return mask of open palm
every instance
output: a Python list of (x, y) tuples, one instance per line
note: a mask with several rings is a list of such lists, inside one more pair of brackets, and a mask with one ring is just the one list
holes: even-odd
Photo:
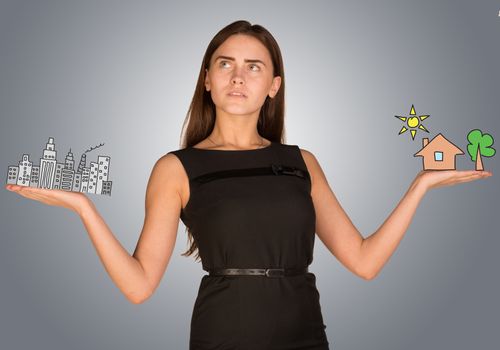
[(12, 185), (5, 185), (5, 188), (10, 191), (15, 192), (24, 197), (38, 201), (48, 205), (64, 207), (76, 212), (84, 203), (89, 201), (88, 197), (85, 194), (78, 192), (67, 191), (55, 189), (47, 189), (30, 187), (26, 186)]
[(445, 171), (437, 170), (424, 170), (417, 175), (416, 179), (424, 184), (427, 189), (437, 188), (441, 187), (454, 185), (460, 183), (468, 182), (492, 176), (492, 173), (487, 171), (465, 170), (466, 171), (449, 170)]

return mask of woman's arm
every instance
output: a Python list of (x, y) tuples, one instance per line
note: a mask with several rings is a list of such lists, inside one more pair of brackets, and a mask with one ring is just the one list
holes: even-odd
[(84, 225), (100, 259), (109, 275), (115, 284), (122, 292), (131, 303), (141, 303), (150, 293), (150, 286), (143, 268), (139, 260), (130, 255), (116, 238), (91, 201), (79, 209), (79, 215)]
[(409, 226), (419, 204), (427, 190), (417, 177), (396, 207), (386, 220), (375, 233), (364, 239), (361, 244), (359, 260), (359, 268), (363, 273), (366, 279), (370, 280), (376, 277), (395, 250), (401, 241)]
[(318, 162), (312, 153), (301, 148), (301, 152), (311, 176), (312, 186), (311, 193), (316, 213), (316, 231), (318, 236), (333, 255), (347, 268), (358, 276), (368, 280), (375, 278), (398, 246), (408, 227), (422, 198), (429, 189), (457, 184), (491, 176), (491, 172), (483, 171), (423, 171), (419, 173), (397, 206), (377, 231), (365, 239), (353, 224), (334, 195)]
[(131, 303), (141, 303), (151, 296), (158, 285), (170, 259), (175, 243), (181, 207), (180, 185), (186, 176), (178, 158), (172, 154), (168, 154), (157, 161), (152, 171), (148, 184), (146, 194), (146, 214), (143, 228), (134, 255), (130, 255), (115, 237), (89, 198), (81, 193), (9, 185), (5, 187), (27, 198), (34, 199), (46, 204), (64, 207), (76, 212), (80, 217), (85, 227), (101, 261), (113, 281)]

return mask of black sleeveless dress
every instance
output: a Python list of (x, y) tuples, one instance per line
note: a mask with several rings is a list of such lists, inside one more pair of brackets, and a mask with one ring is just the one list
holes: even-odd
[[(306, 267), (312, 263), (315, 234), (315, 211), (310, 193), (311, 187), (310, 177), (298, 146), (274, 142), (264, 148), (249, 150), (209, 150), (190, 147), (169, 152), (175, 155), (180, 159), (189, 178), (190, 197), (186, 207), (181, 210), (180, 219), (191, 231), (198, 247), (203, 269), (228, 268), (297, 268)], [(256, 276), (222, 276), (204, 275), (201, 280), (191, 319), (190, 350), (234, 350), (293, 349), (324, 350), (329, 348), (321, 311), (315, 275), (310, 272), (298, 275), (278, 277)]]

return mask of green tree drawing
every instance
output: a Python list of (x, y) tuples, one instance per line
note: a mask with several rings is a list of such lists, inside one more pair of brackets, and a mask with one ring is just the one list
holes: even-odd
[(476, 170), (484, 170), (482, 161), (482, 157), (491, 157), (495, 155), (496, 151), (495, 149), (491, 147), (493, 145), (494, 141), (493, 137), (489, 134), (483, 134), (481, 130), (477, 129), (473, 129), (468, 133), (467, 138), (469, 142), (467, 149), (472, 161), (475, 161)]

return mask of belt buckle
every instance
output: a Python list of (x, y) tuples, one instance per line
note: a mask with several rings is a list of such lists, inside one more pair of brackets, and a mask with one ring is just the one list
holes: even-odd
[(265, 276), (268, 277), (283, 277), (284, 275), (284, 269), (282, 268), (269, 268), (265, 269)]

